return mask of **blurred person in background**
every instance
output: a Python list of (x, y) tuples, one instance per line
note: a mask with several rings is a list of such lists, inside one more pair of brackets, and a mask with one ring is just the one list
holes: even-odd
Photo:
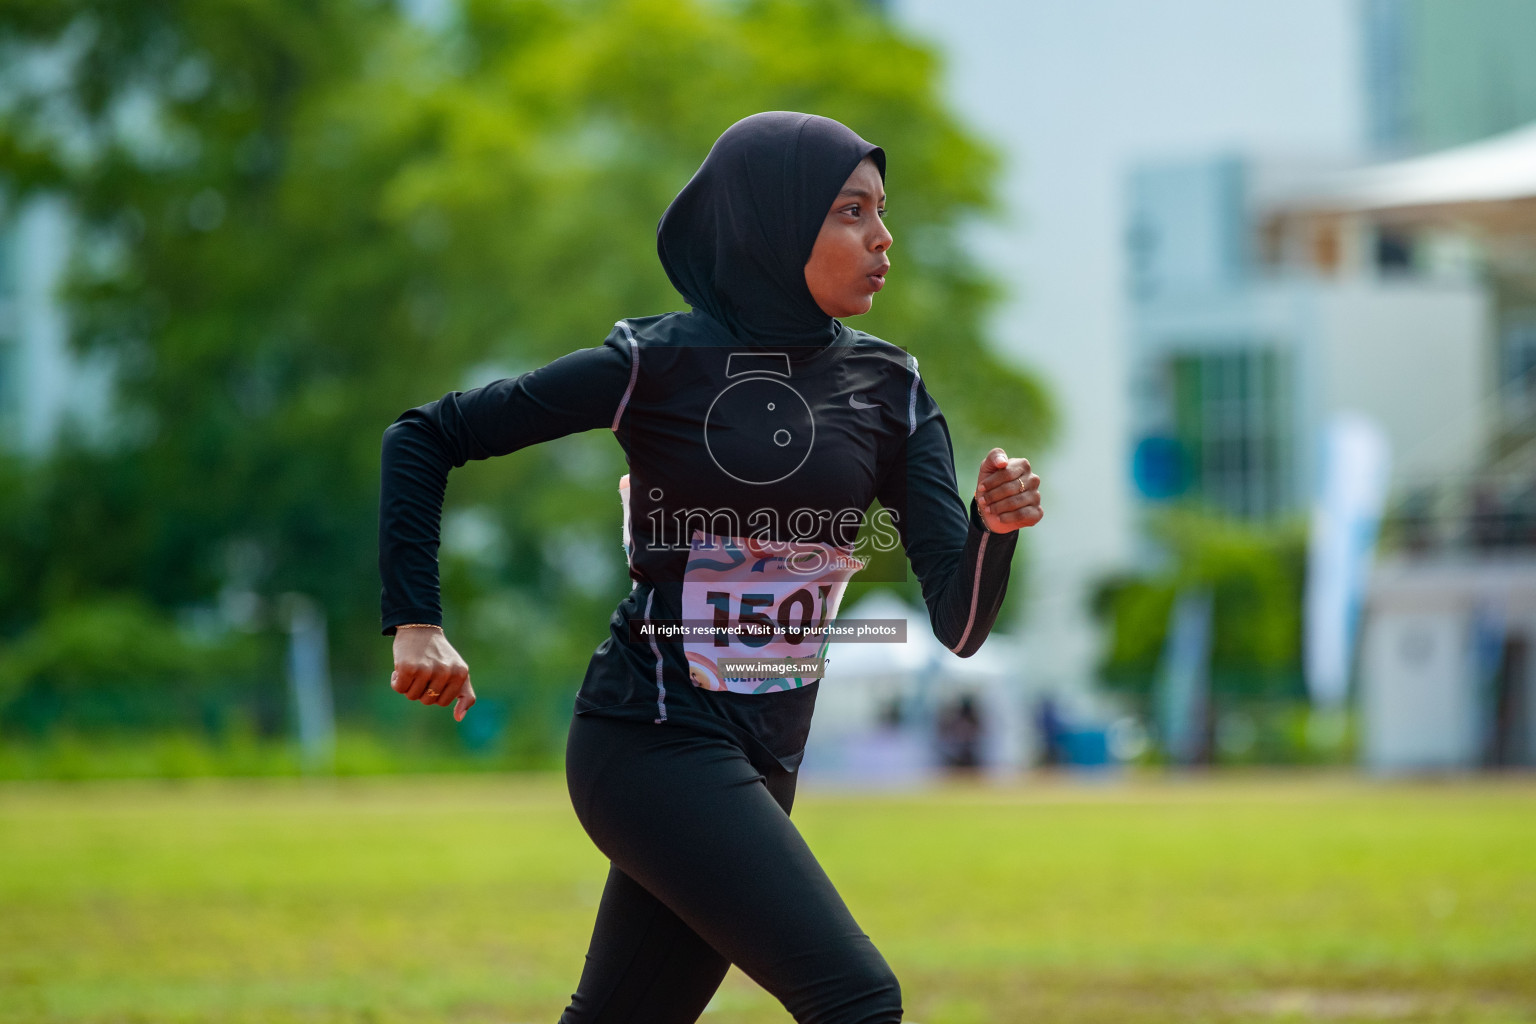
[(973, 772), (981, 767), (981, 745), (984, 731), (979, 708), (974, 694), (966, 693), (945, 707), (937, 720), (937, 737), (940, 761), (948, 769), (959, 772)]
[[(957, 491), (948, 427), (907, 352), (839, 321), (868, 311), (885, 282), (891, 236), (884, 223), (885, 152), (830, 118), (778, 110), (745, 118), (728, 129), (659, 221), (657, 252), (691, 311), (619, 321), (601, 346), (570, 353), (536, 370), (410, 409), (384, 432), (379, 553), (384, 634), (394, 636), (394, 690), (425, 705), (452, 706), (459, 721), (476, 701), (467, 666), (443, 634), (436, 559), (442, 505), (449, 469), (579, 431), (611, 428), (630, 463), (627, 517), (631, 589), (614, 613), (577, 696), (566, 752), (567, 782), (578, 819), (611, 864), (583, 973), (561, 1023), (696, 1020), (734, 962), (802, 1022), (884, 1024), (901, 1020), (900, 986), (886, 962), (856, 921), (788, 817), (820, 676), (739, 676), (722, 659), (795, 655), (810, 626), (832, 622), (847, 581), (862, 565), (850, 555), (863, 516), (877, 496), (920, 581), (936, 635), (961, 657), (975, 654), (991, 630), (1004, 595), (1018, 530), (1041, 521), (1039, 482), (1026, 461), (995, 448), (982, 460), (968, 513)], [(657, 636), (649, 626), (713, 622), (704, 640)], [(774, 636), (731, 635), (726, 625), (777, 623)]]

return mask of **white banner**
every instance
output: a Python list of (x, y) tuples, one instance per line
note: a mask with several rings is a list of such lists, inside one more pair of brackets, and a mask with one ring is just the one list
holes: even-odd
[(1387, 491), (1390, 465), (1390, 446), (1384, 432), (1372, 419), (1358, 413), (1341, 413), (1328, 423), (1324, 438), (1322, 486), (1313, 509), (1309, 542), (1304, 629), (1304, 671), (1313, 704), (1321, 708), (1339, 708), (1346, 700), (1356, 631)]

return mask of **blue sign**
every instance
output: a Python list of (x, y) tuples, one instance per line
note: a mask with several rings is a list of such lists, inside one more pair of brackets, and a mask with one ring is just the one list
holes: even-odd
[(1184, 446), (1175, 438), (1156, 436), (1150, 436), (1143, 439), (1135, 446), (1132, 463), (1133, 480), (1139, 492), (1150, 500), (1166, 500), (1184, 493), (1188, 486)]

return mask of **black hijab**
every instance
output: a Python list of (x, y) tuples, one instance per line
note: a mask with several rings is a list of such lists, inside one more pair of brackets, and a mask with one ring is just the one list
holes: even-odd
[(671, 282), (691, 305), (726, 326), (739, 339), (753, 345), (822, 346), (836, 338), (836, 323), (816, 303), (804, 280), (804, 269), (831, 204), (850, 174), (865, 157), (873, 157), (883, 180), (886, 154), (835, 120), (803, 113), (774, 111), (752, 115), (735, 123), (718, 138), (702, 165), (665, 211), (658, 225), (658, 254)]

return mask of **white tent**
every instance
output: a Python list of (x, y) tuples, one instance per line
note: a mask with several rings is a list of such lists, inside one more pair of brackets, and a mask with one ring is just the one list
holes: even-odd
[(890, 590), (875, 590), (866, 595), (856, 606), (839, 610), (839, 621), (878, 619), (904, 620), (907, 624), (905, 642), (854, 642), (834, 643), (829, 646), (828, 679), (832, 681), (862, 677), (896, 675), (928, 670), (936, 659), (947, 653), (934, 635), (926, 609), (914, 610)]
[(908, 703), (913, 694), (935, 675), (940, 656), (948, 654), (933, 634), (926, 610), (914, 610), (891, 591), (875, 590), (864, 596), (854, 607), (840, 609), (837, 622), (845, 624), (850, 620), (902, 620), (906, 622), (905, 642), (835, 642), (829, 645), (827, 672), (817, 699), (816, 728), (821, 735), (863, 733), (875, 727), (882, 711), (893, 703)]
[(1306, 205), (1324, 204), (1352, 210), (1378, 210), (1482, 202), (1497, 202), (1536, 198), (1536, 123), (1519, 129), (1470, 144), (1417, 157), (1341, 172), (1327, 179)]
[[(901, 619), (907, 623), (905, 642), (835, 643), (830, 647), (827, 674), (821, 685), (813, 728), (810, 765), (840, 763), (855, 774), (854, 762), (882, 761), (881, 773), (888, 775), (931, 769), (933, 712), (944, 702), (966, 691), (978, 697), (984, 719), (983, 758), (988, 764), (1005, 772), (1025, 764), (1028, 720), (1021, 689), (1024, 661), (1016, 640), (993, 634), (972, 658), (962, 658), (945, 649), (934, 635), (926, 608), (913, 608), (891, 591), (875, 590), (839, 613), (838, 620)], [(901, 740), (881, 725), (882, 715), (895, 705), (905, 714)], [(921, 762), (900, 767), (890, 763), (901, 756)]]

